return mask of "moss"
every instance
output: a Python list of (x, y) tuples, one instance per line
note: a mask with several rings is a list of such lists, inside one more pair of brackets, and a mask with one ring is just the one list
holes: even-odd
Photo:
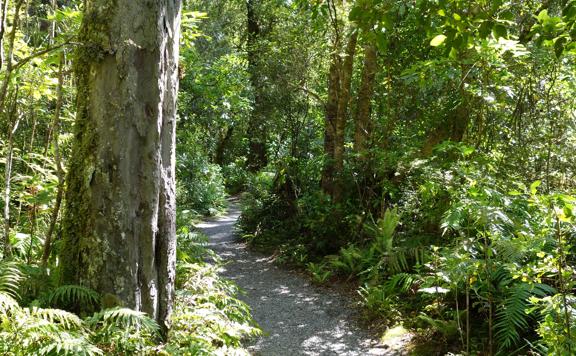
[(107, 293), (102, 296), (101, 303), (103, 309), (107, 309), (117, 307), (123, 307), (124, 305), (122, 301), (118, 296), (108, 293)]
[(91, 184), (96, 168), (96, 157), (98, 137), (94, 121), (90, 114), (91, 83), (93, 79), (92, 70), (102, 59), (112, 51), (109, 38), (110, 30), (109, 26), (116, 4), (116, 0), (103, 0), (88, 3), (87, 8), (79, 34), (79, 40), (83, 45), (79, 47), (76, 53), (74, 69), (76, 74), (77, 94), (77, 114), (75, 126), (75, 136), (76, 140), (73, 148), (67, 180), (66, 204), (62, 223), (63, 247), (61, 251), (61, 283), (70, 284), (82, 284), (80, 273), (89, 275), (96, 271), (87, 271), (88, 259), (82, 257), (84, 251), (91, 251), (89, 263), (93, 266), (104, 263), (98, 260), (95, 249), (103, 249), (99, 237), (95, 235), (94, 230), (95, 220), (91, 205)]

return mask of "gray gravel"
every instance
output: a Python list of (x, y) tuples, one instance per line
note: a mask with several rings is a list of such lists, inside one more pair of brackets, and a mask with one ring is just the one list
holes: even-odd
[(360, 328), (356, 322), (353, 301), (331, 289), (316, 287), (306, 278), (276, 265), (269, 257), (248, 250), (244, 244), (238, 241), (234, 234), (234, 226), (240, 214), (237, 202), (231, 201), (228, 213), (223, 217), (202, 223), (197, 226), (210, 238), (210, 248), (228, 262), (222, 272), (223, 276), (236, 282), (246, 293), (239, 297), (250, 305), (255, 319), (266, 334), (248, 346), (249, 350), (255, 355), (401, 355), (402, 340), (394, 341), (392, 346), (379, 344), (377, 340), (366, 331)]

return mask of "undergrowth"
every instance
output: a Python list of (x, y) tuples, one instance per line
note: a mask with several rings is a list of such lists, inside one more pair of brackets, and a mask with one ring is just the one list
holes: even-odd
[[(119, 355), (137, 354), (144, 355), (249, 355), (242, 347), (242, 340), (258, 335), (260, 331), (252, 319), (247, 305), (234, 297), (240, 292), (234, 284), (221, 278), (218, 274), (220, 261), (205, 247), (206, 237), (185, 226), (179, 229), (178, 236), (179, 242), (177, 272), (177, 291), (170, 329), (165, 341), (161, 341), (160, 328), (156, 322), (144, 313), (124, 308), (101, 309), (101, 296), (93, 290), (75, 285), (67, 285), (40, 291), (37, 298), (27, 303), (21, 296), (26, 282), (30, 277), (18, 263), (0, 262), (0, 355)], [(76, 312), (80, 305), (83, 312)]]
[(506, 176), (491, 163), (494, 158), (463, 145), (447, 143), (436, 147), (436, 155), (426, 160), (398, 161), (397, 171), (404, 176), (402, 182), (389, 181), (381, 187), (379, 204), (368, 207), (352, 195), (337, 205), (316, 189), (304, 190), (290, 201), (283, 187), (275, 183), (282, 180), (300, 181), (304, 178), (281, 178), (282, 174), (298, 174), (298, 171), (284, 171), (265, 185), (254, 185), (245, 198), (240, 227), (250, 245), (276, 251), (278, 262), (298, 265), (307, 270), (316, 283), (327, 283), (339, 278), (354, 281), (358, 287), (358, 302), (363, 308), (368, 319), (391, 327), (401, 323), (425, 340), (440, 345), (443, 351), (507, 355), (531, 353), (565, 355), (576, 349), (576, 315), (574, 241), (575, 236), (576, 198), (570, 195), (544, 192), (540, 181), (523, 183), (521, 177)]

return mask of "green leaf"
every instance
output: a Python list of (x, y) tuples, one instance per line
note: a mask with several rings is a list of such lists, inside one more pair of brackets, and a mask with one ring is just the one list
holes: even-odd
[(543, 183), (539, 180), (536, 181), (530, 185), (530, 190), (532, 195), (535, 195), (537, 192), (537, 188)]
[(556, 40), (554, 45), (554, 49), (556, 57), (559, 58), (563, 55), (565, 49), (566, 39), (565, 37), (561, 37)]
[(537, 19), (540, 23), (544, 22), (550, 18), (549, 14), (548, 16), (548, 11), (549, 10), (545, 9), (538, 14)]
[(479, 29), (479, 34), (481, 38), (487, 38), (491, 32), (492, 29), (494, 24), (493, 23), (492, 21), (483, 21)]
[(448, 37), (442, 34), (436, 36), (431, 40), (430, 45), (434, 47), (437, 47), (443, 44), (447, 38)]
[(505, 26), (501, 24), (497, 24), (492, 28), (492, 32), (493, 36), (497, 39), (502, 38), (506, 38), (508, 34)]

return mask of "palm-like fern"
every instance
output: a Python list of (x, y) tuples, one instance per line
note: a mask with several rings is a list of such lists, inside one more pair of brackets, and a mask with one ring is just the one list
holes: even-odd
[(17, 292), (19, 284), (22, 279), (22, 274), (15, 263), (9, 262), (0, 262), (0, 292), (11, 296), (16, 298), (18, 296)]
[(58, 309), (47, 309), (41, 308), (34, 307), (28, 308), (21, 309), (25, 315), (48, 321), (49, 323), (59, 325), (57, 326), (66, 330), (78, 330), (84, 328), (83, 321), (76, 315), (72, 313), (62, 310)]
[(127, 330), (140, 330), (155, 334), (160, 330), (158, 324), (145, 313), (125, 308), (113, 308), (109, 309), (106, 309), (93, 315), (87, 322), (92, 326), (102, 330), (108, 330), (116, 328)]
[(49, 293), (43, 298), (43, 302), (47, 305), (52, 306), (63, 306), (74, 305), (81, 306), (84, 308), (90, 308), (97, 307), (100, 303), (100, 295), (93, 290), (86, 287), (75, 285), (64, 285), (55, 289)]
[[(500, 283), (500, 287), (504, 289), (504, 297), (499, 306), (496, 312), (496, 320), (494, 326), (495, 332), (495, 336), (498, 341), (500, 350), (503, 351), (513, 346), (521, 339), (521, 334), (530, 327), (531, 316), (526, 312), (530, 304), (530, 297), (535, 296), (541, 297), (553, 293), (554, 289), (548, 285), (540, 284), (514, 283), (508, 279)], [(512, 285), (507, 287), (508, 283)]]
[(0, 312), (1, 314), (5, 314), (12, 310), (12, 309), (17, 308), (19, 307), (18, 302), (9, 294), (5, 292), (0, 292)]

